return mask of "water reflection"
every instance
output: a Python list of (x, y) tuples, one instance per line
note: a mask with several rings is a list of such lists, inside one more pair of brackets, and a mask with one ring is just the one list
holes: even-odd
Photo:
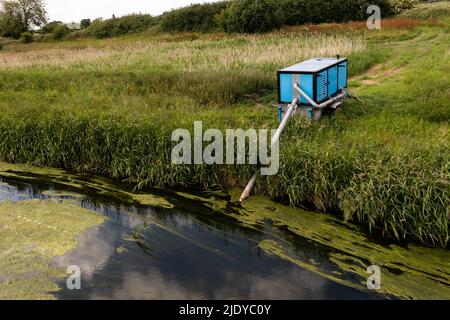
[[(356, 299), (374, 298), (365, 293), (336, 283), (309, 271), (266, 254), (258, 248), (258, 243), (271, 233), (279, 231), (267, 225), (268, 232), (244, 229), (231, 221), (214, 220), (213, 210), (207, 215), (197, 213), (194, 207), (183, 209), (157, 209), (150, 207), (130, 205), (114, 198), (110, 201), (94, 196), (75, 197), (44, 192), (49, 190), (72, 191), (65, 186), (51, 182), (1, 178), (0, 183), (0, 200), (20, 201), (30, 199), (46, 199), (53, 197), (73, 200), (83, 207), (103, 214), (108, 217), (107, 222), (90, 230), (79, 238), (79, 246), (66, 256), (55, 259), (54, 263), (60, 266), (79, 265), (82, 270), (82, 290), (76, 291), (67, 290), (62, 282), (62, 290), (56, 297), (64, 299)], [(293, 246), (298, 254), (314, 255), (317, 261), (324, 261), (319, 248), (307, 243)], [(284, 237), (289, 242), (289, 236)]]

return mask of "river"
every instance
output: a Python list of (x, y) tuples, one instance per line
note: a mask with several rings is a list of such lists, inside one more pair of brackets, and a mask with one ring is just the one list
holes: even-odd
[[(363, 299), (418, 298), (411, 293), (410, 285), (405, 285), (405, 294), (390, 285), (382, 293), (365, 288), (365, 275), (350, 266), (364, 263), (363, 269), (372, 263), (353, 253), (341, 260), (335, 258), (346, 254), (346, 250), (329, 245), (320, 240), (302, 235), (283, 225), (264, 216), (255, 224), (230, 195), (222, 192), (174, 191), (153, 190), (149, 193), (141, 193), (133, 197), (130, 187), (107, 179), (66, 173), (49, 174), (5, 170), (0, 173), (0, 202), (17, 202), (35, 199), (42, 201), (53, 199), (63, 202), (69, 202), (105, 217), (104, 223), (92, 227), (77, 237), (78, 242), (75, 248), (62, 256), (53, 258), (51, 264), (61, 269), (76, 264), (82, 271), (82, 290), (68, 290), (65, 277), (54, 280), (60, 288), (53, 296), (58, 299), (334, 299)], [(438, 268), (444, 269), (444, 280), (439, 273), (432, 284), (448, 289), (448, 261)], [(338, 219), (324, 222), (360, 235), (365, 232), (353, 226), (348, 227), (340, 225)], [(390, 276), (406, 276), (398, 262), (398, 269), (392, 268), (392, 260), (386, 268)], [(390, 245), (376, 242), (372, 245), (392, 251)], [(426, 250), (437, 250), (447, 258), (448, 250), (423, 248)], [(447, 298), (448, 291), (443, 290), (442, 297)], [(267, 212), (276, 210), (266, 205)], [(359, 258), (349, 262), (349, 256)], [(299, 216), (306, 211), (298, 209)], [(284, 250), (276, 250), (278, 244)], [(347, 261), (348, 269), (342, 262)], [(373, 241), (367, 236), (367, 242)]]

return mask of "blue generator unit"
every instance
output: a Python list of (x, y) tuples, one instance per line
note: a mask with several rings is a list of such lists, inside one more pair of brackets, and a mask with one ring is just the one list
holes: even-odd
[(337, 56), (336, 58), (314, 58), (291, 66), (278, 71), (278, 92), (279, 114), (281, 119), (286, 106), (290, 104), (297, 98), (298, 110), (295, 112), (305, 114), (311, 118), (319, 119), (326, 108), (338, 109), (346, 96), (348, 81), (348, 59)]
[[(286, 127), (291, 116), (299, 114), (304, 115), (313, 120), (320, 120), (324, 112), (328, 110), (333, 111), (339, 110), (347, 97), (357, 99), (356, 97), (350, 95), (347, 88), (348, 82), (348, 59), (339, 57), (339, 55), (335, 58), (316, 58), (305, 61), (283, 69), (278, 71), (278, 115), (280, 124), (275, 134), (273, 135), (271, 145), (273, 146), (280, 141), (281, 135)], [(249, 197), (255, 185), (259, 172), (259, 168), (254, 174), (248, 183), (239, 200), (242, 202)]]

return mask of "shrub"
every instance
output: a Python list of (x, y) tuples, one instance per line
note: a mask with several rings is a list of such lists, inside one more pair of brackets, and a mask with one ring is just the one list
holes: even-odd
[(228, 7), (229, 2), (223, 2), (200, 4), (195, 4), (179, 9), (173, 10), (164, 14), (161, 18), (161, 26), (164, 31), (171, 32), (177, 31), (178, 32), (206, 32), (215, 31), (218, 27), (216, 16)]
[(283, 16), (282, 7), (274, 0), (235, 0), (222, 14), (220, 19), (223, 28), (225, 32), (252, 33), (260, 33), (267, 32), (279, 27), (283, 24)]
[(393, 14), (398, 14), (405, 10), (408, 10), (413, 8), (417, 6), (418, 4), (418, 0), (390, 0), (391, 9)]
[(141, 33), (145, 31), (156, 24), (155, 20), (152, 16), (148, 15), (134, 14), (118, 18), (114, 18), (102, 21), (103, 20), (97, 20), (93, 22), (91, 26), (87, 29), (91, 35), (97, 38), (105, 38), (126, 35), (132, 34)]
[(24, 44), (27, 44), (33, 42), (33, 37), (32, 33), (28, 32), (23, 32), (20, 37), (20, 42)]
[(157, 35), (162, 33), (162, 28), (160, 24), (157, 24), (149, 28), (141, 34), (149, 36), (150, 35)]
[(52, 38), (55, 40), (60, 40), (65, 37), (69, 30), (67, 26), (62, 24), (55, 27), (52, 34)]
[(82, 19), (80, 23), (80, 27), (81, 29), (85, 29), (89, 27), (92, 23), (91, 19)]
[(2, 13), (0, 9), (0, 36), (9, 37), (11, 37), (15, 39), (19, 39), (21, 34), (21, 33), (27, 31), (21, 25), (17, 19), (14, 19), (9, 15)]
[(42, 27), (41, 32), (46, 33), (53, 33), (56, 27), (57, 27), (64, 24), (60, 21), (53, 21), (49, 23)]
[(0, 43), (0, 51), (3, 50), (3, 45), (4, 44)]
[(281, 4), (285, 20), (285, 24), (292, 25), (311, 23), (315, 24), (319, 23), (338, 22), (343, 22), (355, 20), (363, 20), (368, 17), (366, 10), (369, 5), (375, 5), (379, 6), (383, 17), (390, 16), (392, 12), (389, 0), (319, 0), (315, 1), (305, 0), (281, 0)]

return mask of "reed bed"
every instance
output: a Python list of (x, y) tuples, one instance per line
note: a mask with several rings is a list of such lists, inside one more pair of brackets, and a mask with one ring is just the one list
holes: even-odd
[(100, 71), (149, 66), (168, 66), (189, 72), (203, 70), (233, 70), (237, 68), (252, 69), (261, 67), (267, 69), (272, 66), (280, 66), (312, 56), (335, 56), (338, 52), (342, 55), (347, 55), (364, 51), (366, 47), (363, 37), (353, 37), (337, 35), (323, 35), (307, 36), (302, 40), (297, 33), (287, 33), (282, 35), (278, 34), (247, 36), (241, 36), (222, 38), (215, 41), (207, 40), (180, 41), (172, 42), (153, 40), (122, 41), (115, 44), (110, 41), (104, 42), (104, 46), (95, 45), (82, 47), (78, 46), (62, 48), (49, 44), (35, 44), (33, 50), (28, 51), (0, 53), (0, 69), (17, 69), (44, 66), (51, 66), (67, 69), (81, 69), (87, 71)]
[(92, 61), (112, 54), (112, 51), (107, 49), (88, 48), (82, 49), (74, 49), (70, 50), (66, 49), (49, 48), (35, 51), (15, 52), (7, 52), (0, 55), (0, 69), (10, 69), (27, 68), (35, 66), (67, 66), (75, 63), (92, 62)]

